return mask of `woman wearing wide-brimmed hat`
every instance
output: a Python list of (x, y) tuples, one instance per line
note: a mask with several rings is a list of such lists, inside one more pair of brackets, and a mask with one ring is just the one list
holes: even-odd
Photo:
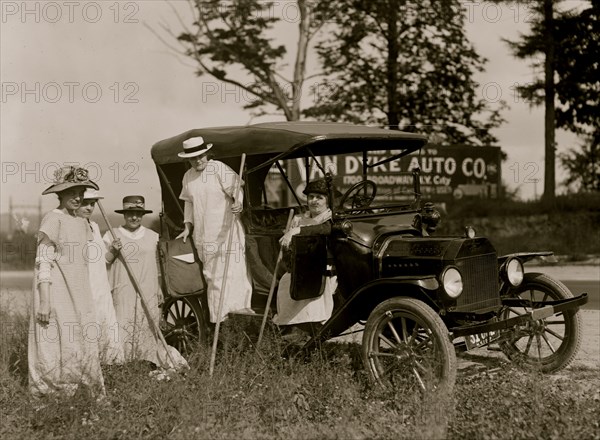
[[(107, 261), (107, 249), (102, 237), (98, 224), (90, 219), (94, 211), (97, 201), (104, 198), (94, 188), (86, 188), (81, 205), (76, 212), (78, 216), (87, 220), (93, 239), (87, 243), (84, 254), (87, 260), (92, 294), (96, 316), (96, 336), (99, 347), (101, 364), (121, 364), (124, 360), (123, 350), (119, 335), (119, 328), (117, 322), (106, 265)], [(120, 243), (112, 242), (113, 247), (120, 247)]]
[(159, 305), (162, 301), (162, 294), (158, 281), (157, 252), (158, 234), (142, 225), (143, 215), (153, 212), (146, 209), (144, 196), (132, 195), (123, 198), (122, 209), (114, 211), (124, 215), (124, 225), (114, 229), (116, 246), (110, 231), (106, 232), (103, 238), (108, 247), (107, 261), (110, 266), (109, 277), (111, 285), (114, 305), (124, 352), (125, 361), (146, 360), (158, 366), (165, 365), (169, 356), (175, 363), (174, 367), (187, 366), (187, 363), (175, 348), (169, 346), (169, 354), (154, 336), (150, 323), (143, 309), (139, 296), (122, 260), (125, 259), (135, 276), (146, 305), (153, 321), (158, 324), (160, 317)]
[[(179, 198), (185, 201), (184, 210), (184, 231), (176, 238), (183, 237), (184, 242), (191, 233), (203, 267), (203, 273), (207, 283), (207, 295), (211, 322), (221, 321), (229, 312), (238, 311), (250, 312), (252, 289), (246, 265), (245, 248), (245, 237), (242, 222), (236, 214), (242, 211), (243, 192), (241, 190), (234, 196), (238, 174), (223, 162), (212, 159), (212, 144), (205, 144), (203, 137), (193, 137), (183, 142), (183, 152), (179, 153), (179, 157), (189, 160), (191, 167), (184, 175), (182, 183), (182, 190)], [(232, 235), (232, 249), (225, 249), (230, 232)], [(221, 295), (223, 295), (222, 315), (217, 317)], [(222, 293), (223, 276), (227, 276), (226, 291)], [(230, 258), (227, 265), (227, 252)], [(227, 274), (224, 273), (227, 266)]]
[(44, 216), (40, 225), (34, 273), (33, 295), (28, 346), (29, 386), (34, 397), (55, 393), (72, 395), (80, 385), (88, 386), (95, 395), (104, 395), (104, 385), (97, 344), (93, 331), (96, 319), (94, 311), (87, 264), (84, 254), (84, 247), (92, 237), (86, 221), (76, 216), (76, 210), (80, 207), (85, 188), (99, 189), (97, 185), (89, 179), (87, 171), (83, 168), (65, 167), (56, 171), (54, 183), (41, 194), (57, 194), (60, 206)]

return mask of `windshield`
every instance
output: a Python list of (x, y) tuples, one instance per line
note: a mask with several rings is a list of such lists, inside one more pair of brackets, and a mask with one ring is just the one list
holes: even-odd
[[(334, 156), (320, 156), (304, 158), (296, 158), (278, 161), (270, 168), (261, 191), (260, 203), (256, 196), (252, 207), (275, 208), (281, 208), (302, 205), (306, 204), (306, 197), (302, 192), (307, 181), (313, 181), (324, 177), (324, 171), (333, 174), (334, 198), (338, 205), (342, 196), (354, 186), (364, 180), (363, 171), (363, 154), (339, 154)], [(410, 157), (385, 161), (398, 153), (392, 150), (375, 150), (367, 153), (367, 179), (374, 183), (375, 189), (373, 194), (372, 186), (357, 189), (359, 193), (367, 192), (375, 198), (369, 203), (371, 207), (409, 204), (415, 201), (416, 197), (412, 170), (417, 167), (418, 163), (413, 162)]]

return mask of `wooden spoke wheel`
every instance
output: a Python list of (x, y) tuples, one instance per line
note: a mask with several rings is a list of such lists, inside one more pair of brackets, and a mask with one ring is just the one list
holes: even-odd
[[(557, 371), (567, 366), (574, 358), (581, 344), (581, 318), (577, 309), (571, 309), (533, 322), (528, 322), (515, 328), (511, 338), (500, 343), (501, 348), (508, 358), (516, 362), (536, 368), (543, 372), (549, 373)], [(511, 292), (512, 296), (531, 302), (529, 306), (519, 307), (509, 307), (502, 314), (503, 319), (525, 314), (542, 305), (536, 305), (535, 302), (572, 298), (573, 296), (565, 285), (541, 273), (526, 273), (521, 285)]]
[(163, 334), (167, 343), (177, 349), (184, 357), (188, 357), (201, 345), (206, 343), (208, 339), (208, 331), (200, 302), (197, 297), (183, 297), (179, 298), (168, 298), (163, 306), (163, 319), (162, 326)]
[(412, 298), (396, 297), (387, 300), (378, 305), (371, 313), (365, 327), (363, 339), (363, 358), (365, 366), (373, 380), (384, 386), (407, 391), (424, 392), (444, 389), (451, 391), (455, 382), (457, 365), (455, 350), (449, 338), (447, 328), (439, 316), (427, 305), (421, 301)]

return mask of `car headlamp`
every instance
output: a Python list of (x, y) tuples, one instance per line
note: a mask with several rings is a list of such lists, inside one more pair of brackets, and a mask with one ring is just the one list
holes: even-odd
[(342, 232), (347, 236), (348, 236), (352, 233), (353, 229), (353, 225), (350, 221), (346, 220), (342, 222), (341, 227)]
[(445, 292), (449, 297), (453, 298), (457, 298), (462, 293), (463, 289), (463, 282), (461, 274), (459, 270), (455, 267), (450, 266), (446, 268), (442, 274), (441, 279), (441, 283)]
[(505, 267), (505, 272), (506, 278), (511, 285), (515, 287), (519, 286), (522, 282), (524, 277), (524, 270), (522, 262), (517, 258), (511, 258), (506, 262)]
[(475, 229), (471, 226), (466, 226), (464, 229), (465, 234), (465, 238), (469, 238), (471, 239), (475, 237), (476, 233)]
[(348, 236), (352, 233), (353, 229), (353, 224), (348, 220), (343, 220), (342, 222), (338, 221), (334, 222), (333, 227), (334, 230), (342, 233), (347, 236)]

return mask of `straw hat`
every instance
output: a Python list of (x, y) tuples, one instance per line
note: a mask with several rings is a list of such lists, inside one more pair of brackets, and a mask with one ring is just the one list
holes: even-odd
[(184, 151), (182, 153), (178, 153), (178, 156), (182, 158), (190, 158), (194, 157), (199, 156), (208, 152), (212, 148), (213, 144), (211, 143), (205, 145), (203, 137), (199, 136), (197, 137), (189, 138), (183, 142), (183, 147)]
[(104, 199), (104, 197), (100, 196), (97, 190), (90, 188), (86, 188), (83, 198), (85, 200), (95, 200)]

